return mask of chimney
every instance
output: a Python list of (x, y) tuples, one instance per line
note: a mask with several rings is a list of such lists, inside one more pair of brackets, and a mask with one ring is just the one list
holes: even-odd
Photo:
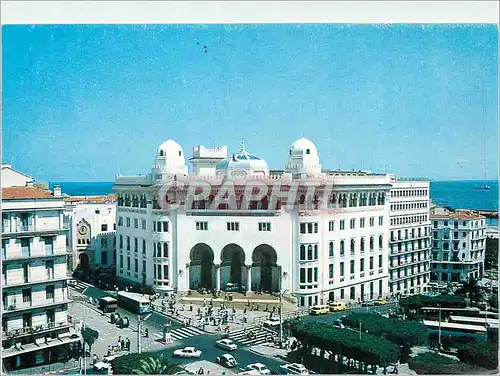
[(54, 197), (61, 197), (61, 187), (59, 185), (55, 185), (53, 191), (54, 189), (53, 195), (54, 193)]

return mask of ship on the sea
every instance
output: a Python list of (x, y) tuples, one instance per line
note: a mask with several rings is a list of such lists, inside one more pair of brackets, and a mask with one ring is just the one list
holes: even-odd
[(490, 186), (485, 184), (486, 185), (475, 185), (473, 188), (473, 189), (478, 190), (490, 190), (491, 188)]

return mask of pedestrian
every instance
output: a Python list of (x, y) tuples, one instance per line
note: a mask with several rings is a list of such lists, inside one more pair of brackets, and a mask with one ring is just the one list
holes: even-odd
[(129, 338), (127, 336), (126, 345), (127, 351), (130, 351), (130, 345), (131, 343)]
[(108, 345), (108, 349), (107, 354), (108, 357), (111, 356), (111, 345)]
[(125, 341), (123, 338), (121, 341), (121, 350), (124, 350), (125, 348)]
[(199, 367), (201, 368), (198, 370), (198, 374), (200, 375), (205, 373), (204, 372), (203, 367)]
[(121, 342), (121, 336), (119, 336), (118, 339), (118, 344), (122, 343)]
[(193, 305), (191, 302), (189, 308), (192, 313), (193, 310)]

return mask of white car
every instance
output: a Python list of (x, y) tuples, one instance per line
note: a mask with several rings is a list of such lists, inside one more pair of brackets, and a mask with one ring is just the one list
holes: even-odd
[(278, 318), (274, 318), (267, 320), (263, 322), (264, 327), (275, 327), (280, 325), (280, 319)]
[(295, 363), (291, 363), (293, 364), (288, 364), (280, 366), (280, 374), (296, 374), (307, 375), (310, 373), (309, 372), (306, 367), (301, 364)]
[(173, 354), (174, 357), (193, 358), (200, 358), (202, 353), (199, 349), (198, 351), (195, 347), (186, 347), (184, 348), (175, 350)]
[(253, 364), (249, 364), (244, 371), (250, 371), (255, 370), (259, 372), (259, 374), (263, 375), (267, 375), (271, 374), (271, 372), (264, 364), (260, 363), (255, 363)]
[(222, 349), (233, 351), (237, 350), (237, 344), (232, 341), (233, 340), (227, 339), (224, 339), (216, 341), (216, 346)]
[(254, 376), (261, 375), (261, 373), (259, 371), (255, 370), (246, 370), (248, 371), (244, 371), (237, 374), (240, 375), (245, 375)]
[(110, 369), (111, 367), (111, 361), (117, 357), (115, 356), (110, 356), (108, 357), (104, 357), (102, 361), (95, 363), (94, 362), (93, 369), (97, 371), (102, 371), (106, 369)]

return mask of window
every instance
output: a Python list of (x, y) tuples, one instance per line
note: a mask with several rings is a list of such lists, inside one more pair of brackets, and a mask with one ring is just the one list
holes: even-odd
[(370, 242), (369, 246), (371, 252), (372, 251), (374, 250), (374, 237), (372, 236), (370, 236)]
[(120, 216), (118, 220), (118, 224), (119, 226), (123, 226), (123, 217)]
[(350, 220), (350, 229), (354, 229), (355, 227), (355, 220), (354, 218)]
[(169, 276), (168, 269), (168, 265), (163, 265), (163, 278), (164, 280), (168, 280)]
[(138, 260), (136, 257), (134, 260), (134, 272), (137, 273), (138, 273)]
[(305, 283), (306, 281), (305, 275), (306, 273), (306, 269), (304, 268), (300, 268), (300, 283)]
[(144, 230), (146, 230), (146, 221), (145, 219), (141, 219), (141, 228)]
[(379, 249), (383, 249), (383, 237), (381, 234), (379, 237)]
[(29, 287), (28, 289), (24, 289), (22, 290), (23, 302), (26, 303), (31, 303), (31, 290)]
[(156, 226), (157, 228), (156, 224), (156, 221), (153, 221), (153, 231), (156, 232)]
[(383, 216), (379, 216), (379, 218), (378, 222), (379, 226), (383, 226), (384, 221), (384, 217)]
[(365, 226), (365, 218), (361, 218), (360, 221), (360, 228), (364, 228)]
[[(164, 221), (163, 224), (163, 232), (168, 232), (169, 230), (169, 225), (168, 221)], [(161, 224), (161, 223), (162, 222), (158, 223)], [(159, 231), (161, 231), (160, 229)]]
[(343, 240), (341, 240), (340, 245), (340, 256), (344, 256), (345, 252), (345, 241)]
[(448, 226), (448, 221), (444, 221), (444, 226)]
[(106, 265), (107, 265), (107, 253), (108, 252), (104, 251), (102, 252), (101, 253), (101, 264)]
[(168, 243), (163, 243), (163, 257), (169, 257), (169, 255), (167, 254), (169, 254), (168, 250), (169, 251)]
[(128, 217), (126, 217), (126, 226), (129, 227), (130, 227), (130, 218)]
[(127, 257), (127, 270), (129, 271), (131, 270), (130, 261), (130, 257)]
[(121, 235), (119, 235), (119, 248), (122, 249), (123, 247), (123, 236)]
[(329, 231), (334, 231), (334, 221), (329, 221)]
[(330, 242), (329, 243), (329, 257), (334, 257), (334, 242), (332, 241)]
[(207, 231), (208, 229), (208, 222), (196, 222), (196, 230), (203, 231)]
[(113, 226), (113, 230), (116, 230), (116, 223), (114, 223)]
[(340, 220), (340, 230), (344, 230), (345, 228), (345, 220)]
[(271, 223), (269, 222), (260, 222), (259, 224), (258, 222), (258, 227), (259, 231), (271, 232)]
[(123, 255), (120, 255), (120, 268), (123, 268)]
[(435, 229), (436, 227), (437, 229), (438, 225), (437, 221), (433, 221), (433, 225)]
[(344, 262), (341, 262), (340, 265), (340, 276), (343, 277), (344, 275)]
[(318, 224), (319, 223), (314, 223), (314, 233), (318, 233), (318, 226), (319, 228)]
[(306, 256), (305, 245), (300, 245), (300, 260), (302, 261), (306, 260)]
[(363, 238), (361, 238), (360, 243), (360, 249), (361, 253), (364, 253), (365, 249), (365, 239)]
[(101, 224), (101, 231), (107, 231), (108, 227), (108, 225), (106, 224)]
[(363, 257), (361, 260), (360, 258), (360, 272), (364, 272), (364, 261), (365, 261)]
[(353, 254), (355, 253), (355, 240), (353, 239), (351, 239), (350, 244), (350, 253)]
[(227, 231), (239, 231), (239, 222), (227, 222)]
[(130, 237), (128, 236), (126, 236), (126, 250), (130, 250)]
[(383, 259), (382, 255), (379, 255), (379, 261), (378, 265), (379, 263), (379, 268), (383, 268)]
[(329, 277), (330, 279), (334, 278), (334, 264), (329, 264)]
[(355, 273), (355, 262), (356, 261), (352, 260), (350, 262), (350, 273), (353, 274)]
[(304, 223), (300, 223), (300, 232), (301, 234), (305, 234), (306, 232), (306, 224)]
[(374, 221), (375, 217), (370, 217), (369, 221), (370, 227), (374, 227)]
[(307, 249), (307, 258), (308, 260), (312, 260), (313, 258), (313, 249), (312, 245), (309, 245)]
[(369, 263), (370, 270), (373, 270), (374, 266), (374, 260), (373, 255), (371, 258), (370, 256)]
[(51, 286), (46, 286), (46, 299), (50, 299), (53, 300), (54, 298), (54, 289), (55, 291), (54, 285), (49, 285)]

